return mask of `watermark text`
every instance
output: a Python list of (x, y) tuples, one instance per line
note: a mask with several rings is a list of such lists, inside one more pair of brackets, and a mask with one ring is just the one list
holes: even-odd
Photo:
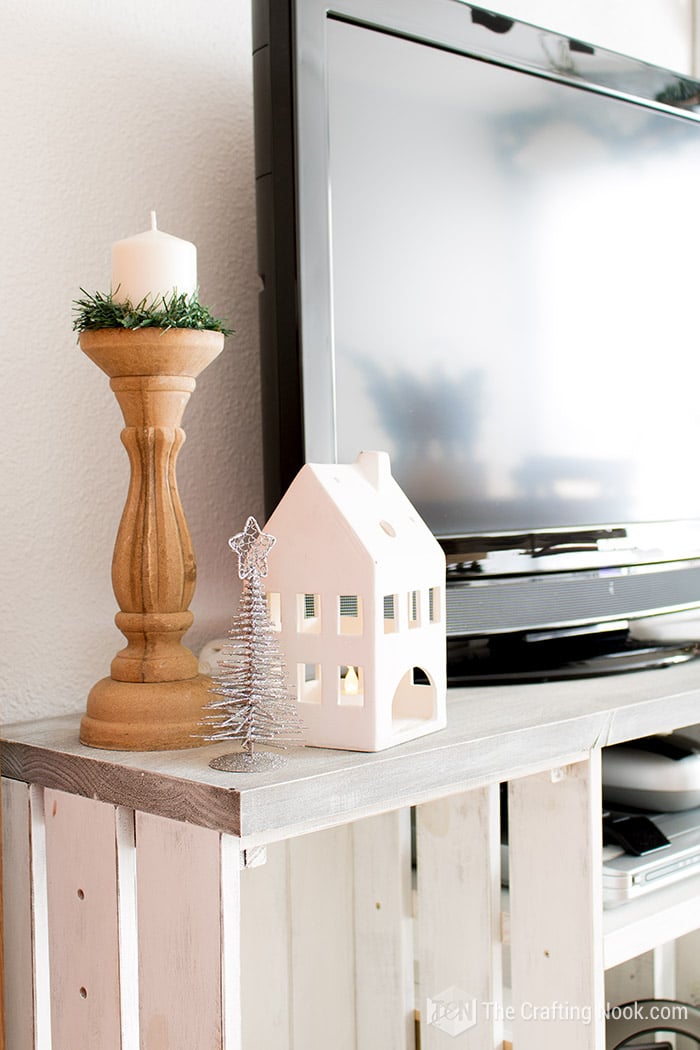
[(454, 986), (426, 1000), (426, 1022), (452, 1036), (456, 1036), (482, 1022), (567, 1022), (589, 1025), (601, 1015), (606, 1020), (626, 1019), (642, 1023), (649, 1022), (659, 1025), (687, 1020), (688, 1008), (682, 1003), (641, 1001), (618, 1005), (606, 1004), (602, 1011), (595, 1011), (592, 1005), (555, 1000), (548, 1003), (536, 1003), (525, 1000), (515, 1005), (503, 1003), (495, 1000), (480, 1001)]

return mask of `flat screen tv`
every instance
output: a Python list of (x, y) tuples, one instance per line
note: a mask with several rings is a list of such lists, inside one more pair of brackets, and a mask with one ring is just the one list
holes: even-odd
[[(657, 648), (629, 641), (631, 623), (700, 607), (700, 486), (696, 464), (700, 441), (699, 270), (700, 85), (686, 77), (456, 0), (256, 0), (254, 6), (256, 149), (266, 493), (270, 512), (303, 462), (352, 462), (363, 448), (389, 451), (394, 475), (446, 550), (450, 677), (509, 676), (580, 673), (588, 656), (597, 672), (658, 662)], [(693, 646), (671, 649), (670, 660), (695, 652)]]

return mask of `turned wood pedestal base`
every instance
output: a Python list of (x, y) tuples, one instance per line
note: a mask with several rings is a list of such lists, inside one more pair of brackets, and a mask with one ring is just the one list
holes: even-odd
[(121, 682), (109, 677), (100, 680), (92, 688), (88, 696), (87, 711), (81, 720), (80, 741), (94, 747), (115, 750), (151, 751), (187, 748), (197, 746), (203, 742), (196, 732), (202, 709), (210, 698), (211, 679), (203, 674), (191, 679), (171, 682), (145, 682), (141, 683)]

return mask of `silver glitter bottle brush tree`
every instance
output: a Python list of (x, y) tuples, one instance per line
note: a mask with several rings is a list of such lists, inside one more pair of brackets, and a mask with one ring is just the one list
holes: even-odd
[(231, 538), (228, 543), (239, 559), (239, 576), (243, 582), (239, 608), (218, 661), (219, 671), (213, 675), (212, 699), (204, 708), (201, 731), (204, 739), (211, 742), (235, 740), (240, 742), (240, 750), (214, 758), (209, 764), (212, 768), (234, 772), (243, 772), (276, 768), (286, 763), (286, 757), (262, 748), (284, 748), (291, 743), (302, 744), (303, 726), (289, 688), (286, 669), (275, 630), (269, 618), (262, 580), (268, 573), (267, 557), (276, 539), (262, 531), (252, 516), (247, 520), (244, 530)]

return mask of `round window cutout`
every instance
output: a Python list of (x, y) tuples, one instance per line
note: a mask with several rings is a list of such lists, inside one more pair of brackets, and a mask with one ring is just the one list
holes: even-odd
[(394, 538), (396, 537), (396, 531), (393, 526), (389, 522), (385, 520), (381, 520), (380, 525), (384, 532), (391, 537)]

